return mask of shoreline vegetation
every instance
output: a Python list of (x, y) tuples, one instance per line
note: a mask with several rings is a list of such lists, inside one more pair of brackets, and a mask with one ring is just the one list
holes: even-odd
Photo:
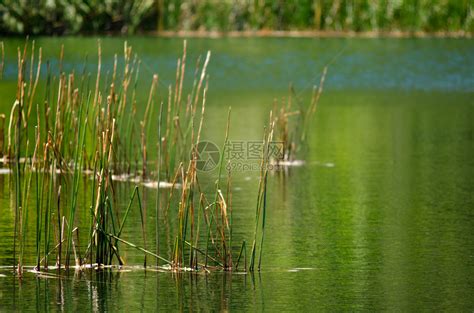
[[(97, 74), (85, 71), (63, 71), (64, 45), (59, 48), (59, 69), (53, 72), (49, 67), (50, 61), (34, 43), (26, 39), (24, 46), (17, 49), (18, 74), (16, 95), (9, 115), (2, 114), (1, 133), (3, 165), (8, 166), (14, 216), (12, 257), (14, 271), (21, 278), (25, 264), (25, 250), (27, 246), (35, 246), (34, 271), (51, 268), (81, 269), (126, 264), (121, 250), (124, 245), (141, 251), (144, 257), (143, 266), (151, 265), (147, 258), (154, 258), (156, 266), (174, 271), (203, 270), (252, 271), (261, 269), (267, 206), (267, 186), (270, 164), (281, 161), (281, 167), (296, 160), (323, 89), (327, 68), (323, 72), (319, 85), (314, 87), (310, 105), (303, 105), (296, 97), (292, 87), (285, 103), (275, 103), (263, 130), (253, 237), (238, 243), (233, 238), (233, 209), (232, 196), (232, 172), (225, 158), (231, 123), (231, 111), (229, 107), (216, 180), (203, 186), (198, 174), (198, 161), (202, 161), (198, 148), (205, 119), (208, 79), (207, 68), (211, 55), (210, 50), (195, 63), (192, 86), (184, 86), (184, 77), (188, 75), (186, 43), (184, 39), (182, 56), (177, 60), (175, 81), (163, 95), (157, 89), (159, 77), (157, 73), (150, 76), (148, 93), (140, 99), (137, 86), (141, 61), (130, 45), (124, 42), (123, 63), (115, 53), (113, 71), (104, 73), (100, 39), (97, 52)], [(130, 210), (139, 210), (142, 238), (129, 241), (122, 236)], [(169, 236), (168, 256), (160, 248), (160, 234), (170, 226), (159, 217), (176, 216), (177, 228)], [(141, 177), (143, 182), (156, 185), (156, 204), (145, 203), (138, 183), (128, 177)], [(125, 207), (118, 202), (117, 180), (129, 181), (136, 184)], [(283, 144), (281, 159), (273, 156), (273, 137)], [(150, 244), (149, 220), (154, 218), (154, 248)], [(39, 84), (42, 64), (46, 64), (46, 82)], [(85, 217), (87, 226), (79, 222), (78, 216)], [(156, 142), (151, 142), (152, 134), (157, 134)]]
[(186, 31), (166, 31), (142, 33), (138, 35), (147, 35), (170, 38), (254, 38), (342, 38), (472, 38), (474, 34), (463, 31), (450, 31), (446, 32), (442, 31), (436, 32), (412, 31), (366, 31), (362, 32), (348, 31), (328, 31), (306, 30), (267, 30), (245, 31), (231, 31), (227, 32), (221, 31), (205, 31), (201, 30), (193, 31)]
[(164, 34), (171, 32), (225, 33), (229, 35), (235, 32), (243, 33), (252, 32), (317, 32), (324, 36), (328, 34), (349, 35), (353, 33), (368, 34), (474, 34), (474, 4), (467, 0), (356, 0), (296, 0), (292, 1), (270, 0), (242, 0), (228, 1), (206, 0), (144, 0), (140, 1), (126, 0), (82, 1), (75, 0), (53, 1), (28, 1), (6, 0), (0, 3), (0, 34), (5, 35), (62, 35), (85, 34), (139, 34), (154, 32)]
[[(188, 30), (165, 30), (161, 31), (154, 31), (136, 32), (136, 36), (164, 38), (183, 38), (181, 39), (204, 38), (214, 39), (223, 38), (366, 38), (370, 39), (385, 38), (398, 38), (402, 39), (419, 38), (461, 38), (470, 39), (474, 37), (474, 33), (461, 30), (459, 31), (438, 31), (434, 32), (418, 31), (364, 31), (360, 32), (352, 31), (310, 30), (250, 30), (246, 31)], [(75, 35), (81, 37), (95, 37), (99, 36), (123, 38), (126, 40), (127, 36), (119, 32), (105, 32), (96, 34), (95, 33)], [(23, 34), (1, 34), (6, 38), (24, 38)], [(40, 38), (44, 35), (31, 35), (30, 38)], [(67, 37), (71, 35), (60, 35)], [(53, 38), (58, 35), (52, 35)]]

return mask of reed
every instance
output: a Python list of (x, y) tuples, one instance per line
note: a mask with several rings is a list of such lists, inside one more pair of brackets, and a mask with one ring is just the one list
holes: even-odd
[[(221, 217), (220, 220), (220, 225), (217, 219), (216, 221), (216, 225), (219, 226), (218, 229), (221, 239), (221, 244), (223, 251), (222, 255), (224, 267), (226, 269), (232, 268), (232, 253), (228, 250), (232, 247), (227, 246), (226, 237), (226, 229), (230, 239), (231, 229), (231, 224), (229, 225), (227, 210), (228, 204), (222, 193), (220, 184), (224, 162), (225, 151), (228, 141), (230, 126), (231, 109), (229, 106), (227, 121), (227, 125), (225, 133), (225, 139), (222, 148), (222, 152), (220, 158), (218, 179), (216, 183), (216, 193), (215, 197), (216, 209), (216, 217), (220, 213)], [(231, 195), (231, 191), (228, 187), (228, 195), (227, 200)], [(230, 185), (230, 176), (228, 176), (228, 186)]]
[[(22, 55), (20, 48), (18, 48), (18, 81), (16, 99), (15, 103), (12, 109), (13, 112), (16, 105), (17, 111), (15, 133), (14, 139), (15, 145), (15, 166), (14, 170), (15, 176), (15, 217), (13, 251), (13, 258), (16, 258), (16, 244), (17, 237), (19, 238), (22, 236), (17, 232), (22, 231), (19, 224), (21, 221), (22, 200), (21, 179), (21, 167), (20, 163), (21, 143), (22, 120), (24, 97), (24, 76), (25, 58), (27, 45), (25, 44), (24, 50)], [(18, 264), (17, 272), (21, 274), (21, 254)], [(10, 120), (12, 122), (13, 113)]]
[[(263, 148), (260, 169), (259, 186), (257, 196), (255, 220), (254, 235), (251, 252), (249, 270), (254, 272), (257, 250), (259, 249), (258, 271), (261, 267), (261, 263), (265, 231), (266, 213), (266, 202), (268, 175), (271, 154), (270, 151), (270, 145), (272, 142), (275, 122), (273, 119), (272, 112), (270, 112), (269, 125), (265, 128), (262, 143)], [(258, 246), (258, 237), (260, 234), (260, 246)]]
[[(192, 86), (186, 94), (184, 86), (187, 66), (187, 46), (184, 40), (182, 56), (178, 59), (174, 85), (168, 85), (167, 94), (160, 94), (158, 74), (153, 73), (148, 94), (144, 102), (138, 95), (139, 74), (141, 62), (128, 44), (124, 44), (123, 69), (119, 69), (118, 56), (114, 56), (113, 71), (104, 75), (102, 65), (102, 47), (98, 40), (96, 75), (88, 73), (65, 72), (63, 67), (64, 47), (60, 50), (57, 74), (52, 69), (49, 61), (43, 62), (42, 48), (36, 49), (33, 41), (30, 50), (28, 40), (22, 49), (18, 48), (18, 77), (17, 94), (10, 113), (4, 162), (12, 167), (15, 190), (15, 210), (13, 256), (16, 261), (18, 245), (19, 255), (14, 268), (21, 275), (25, 259), (25, 248), (28, 243), (28, 222), (34, 214), (35, 270), (48, 269), (54, 256), (56, 268), (70, 269), (72, 257), (76, 267), (81, 269), (85, 265), (100, 267), (115, 264), (124, 265), (123, 248), (128, 247), (142, 251), (144, 258), (144, 266), (148, 266), (147, 258), (153, 257), (157, 266), (165, 266), (174, 271), (211, 269), (236, 270), (243, 258), (244, 270), (253, 270), (258, 249), (258, 270), (261, 264), (265, 222), (269, 153), (275, 121), (271, 121), (265, 132), (255, 223), (255, 232), (249, 268), (247, 264), (246, 240), (235, 252), (233, 232), (232, 174), (230, 170), (224, 171), (224, 158), (230, 130), (231, 112), (229, 107), (217, 178), (208, 195), (201, 185), (197, 166), (199, 145), (205, 123), (208, 82), (207, 68), (212, 54), (208, 51), (202, 63), (199, 58), (195, 68)], [(150, 249), (148, 239), (148, 220), (146, 194), (139, 191), (142, 184), (156, 184), (155, 220), (154, 227), (155, 247)], [(166, 257), (160, 252), (160, 236), (163, 228), (171, 234), (161, 216), (176, 214), (177, 225), (171, 237), (175, 245)], [(139, 212), (142, 241), (139, 245), (124, 238), (124, 230), (133, 208)], [(126, 206), (122, 207), (117, 199), (120, 193), (115, 179), (133, 182), (135, 186)], [(39, 78), (46, 67), (46, 84), (39, 90)], [(0, 136), (4, 130), (5, 115), (0, 115)], [(82, 184), (86, 194), (90, 191), (90, 199), (80, 198)], [(81, 225), (78, 216), (89, 219), (89, 227)], [(151, 142), (151, 132), (156, 127), (157, 143)], [(156, 160), (151, 157), (153, 149), (156, 143)], [(161, 184), (172, 184), (170, 189), (161, 188)], [(81, 247), (79, 237), (87, 239)], [(35, 206), (31, 209), (27, 206), (32, 200)], [(144, 107), (144, 113), (139, 113), (138, 106)], [(156, 161), (156, 167), (147, 166)], [(0, 141), (1, 152), (4, 141)]]
[[(207, 86), (204, 90), (201, 118), (195, 136), (193, 130), (190, 137), (195, 140), (188, 167), (180, 166), (175, 174), (175, 178), (180, 177), (182, 182), (182, 188), (179, 199), (177, 211), (178, 217), (178, 227), (175, 235), (172, 262), (172, 270), (178, 270), (185, 268), (187, 263), (189, 269), (210, 268), (216, 267), (226, 270), (232, 270), (232, 251), (230, 243), (227, 239), (232, 232), (232, 223), (229, 223), (229, 206), (231, 194), (230, 179), (228, 175), (227, 192), (225, 197), (221, 189), (222, 172), (225, 148), (228, 140), (230, 121), (230, 108), (228, 116), (226, 131), (218, 178), (215, 185), (214, 201), (209, 203), (199, 183), (196, 164), (198, 155), (197, 146), (200, 139), (204, 116)], [(206, 230), (206, 235), (205, 249), (200, 247), (200, 233), (203, 226)], [(199, 262), (199, 254), (204, 257), (205, 263)], [(169, 199), (174, 195), (171, 188)], [(187, 255), (185, 247), (190, 247)], [(194, 117), (191, 122), (194, 124)]]
[[(162, 129), (163, 102), (161, 102), (160, 106), (158, 126), (158, 138), (157, 169), (157, 176), (156, 180), (157, 186), (156, 198), (155, 209), (155, 249), (157, 254), (159, 254), (159, 247), (160, 243), (159, 236), (159, 222), (161, 205), (160, 188), (161, 171), (162, 153), (163, 146)], [(156, 261), (156, 265), (158, 265), (158, 258)]]
[[(311, 123), (314, 123), (314, 116), (324, 87), (324, 83), (326, 78), (328, 67), (326, 66), (323, 70), (321, 75), (319, 84), (313, 87), (311, 100), (309, 105), (305, 105), (301, 102), (292, 85), (290, 85), (288, 96), (286, 102), (279, 103), (275, 100), (273, 111), (277, 113), (274, 118), (275, 126), (275, 138), (276, 142), (282, 145), (281, 156), (271, 156), (272, 162), (282, 166), (288, 166), (302, 160), (299, 159), (301, 150), (306, 146), (307, 137), (307, 133)], [(296, 106), (292, 103), (296, 102)]]

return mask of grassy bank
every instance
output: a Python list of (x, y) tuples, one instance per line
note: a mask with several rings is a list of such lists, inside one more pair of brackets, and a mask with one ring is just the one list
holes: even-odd
[(0, 31), (5, 34), (44, 34), (131, 33), (157, 31), (217, 31), (221, 32), (266, 30), (271, 31), (306, 30), (348, 32), (461, 32), (472, 33), (474, 29), (474, 4), (468, 0), (379, 0), (296, 0), (290, 1), (248, 0), (226, 1), (206, 0), (202, 1), (186, 0), (146, 0), (142, 1), (122, 0), (112, 0), (95, 2), (74, 0), (62, 1), (39, 1), (35, 2), (6, 0), (0, 6)]

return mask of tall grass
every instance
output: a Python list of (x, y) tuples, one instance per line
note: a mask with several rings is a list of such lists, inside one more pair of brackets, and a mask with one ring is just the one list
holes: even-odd
[[(59, 72), (54, 74), (46, 61), (46, 82), (37, 93), (39, 77), (43, 68), (41, 47), (37, 53), (32, 41), (30, 57), (27, 40), (23, 48), (18, 50), (18, 82), (16, 98), (11, 109), (8, 133), (8, 145), (4, 160), (13, 170), (12, 178), (15, 186), (15, 209), (13, 254), (15, 271), (20, 275), (23, 271), (26, 247), (29, 243), (28, 221), (34, 215), (35, 270), (51, 268), (54, 259), (56, 268), (82, 268), (125, 264), (123, 253), (124, 246), (142, 251), (146, 267), (150, 257), (155, 259), (155, 265), (165, 266), (174, 271), (207, 269), (235, 270), (243, 257), (247, 271), (247, 257), (245, 240), (238, 251), (233, 251), (232, 186), (230, 169), (225, 176), (224, 157), (230, 129), (231, 111), (229, 107), (217, 180), (209, 198), (200, 183), (197, 165), (199, 156), (198, 147), (205, 122), (208, 81), (207, 69), (211, 54), (207, 53), (202, 63), (198, 60), (194, 73), (194, 82), (186, 95), (184, 86), (187, 54), (185, 41), (182, 57), (178, 59), (174, 86), (168, 85), (167, 104), (157, 96), (158, 74), (152, 74), (148, 96), (144, 102), (137, 95), (137, 87), (140, 59), (132, 54), (132, 48), (125, 42), (122, 76), (115, 56), (112, 75), (102, 73), (102, 47), (98, 41), (97, 70), (94, 83), (90, 73), (63, 72), (64, 47), (59, 52)], [(275, 122), (272, 118), (265, 132), (257, 205), (254, 239), (249, 270), (254, 270), (257, 246), (260, 252), (258, 269), (260, 269), (265, 225), (269, 149)], [(147, 228), (149, 216), (142, 200), (140, 183), (155, 184), (157, 189), (154, 216), (155, 247), (151, 249)], [(162, 256), (160, 249), (160, 235), (168, 226), (161, 217), (176, 213), (177, 227), (173, 236), (174, 246), (168, 256)], [(132, 242), (123, 237), (133, 207), (140, 216), (141, 240)], [(115, 200), (119, 195), (114, 180), (134, 181), (136, 185), (125, 208)], [(153, 127), (157, 127), (156, 160), (149, 158), (152, 135)], [(89, 227), (80, 224), (77, 216), (88, 216)], [(90, 193), (90, 199), (80, 197), (82, 184)], [(139, 104), (145, 108), (143, 115), (137, 114)], [(153, 111), (158, 112), (158, 121), (153, 120)], [(140, 136), (140, 144), (136, 144), (136, 135)], [(171, 182), (172, 188), (161, 188)], [(87, 239), (82, 246), (79, 237)], [(257, 233), (262, 237), (257, 244)], [(33, 201), (34, 207), (28, 206)]]

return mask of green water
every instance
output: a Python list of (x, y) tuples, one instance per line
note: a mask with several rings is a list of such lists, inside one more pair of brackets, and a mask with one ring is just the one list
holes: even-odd
[[(188, 42), (190, 59), (211, 49), (209, 103), (203, 135), (205, 139), (222, 142), (228, 106), (232, 106), (231, 140), (258, 140), (273, 99), (287, 96), (288, 83), (292, 81), (302, 102), (309, 101), (311, 84), (317, 83), (322, 66), (337, 57), (330, 66), (326, 86), (309, 137), (309, 148), (302, 155), (306, 162), (305, 166), (289, 168), (286, 173), (273, 173), (269, 178), (267, 226), (262, 271), (254, 274), (204, 273), (197, 274), (160, 272), (142, 269), (143, 255), (123, 246), (127, 267), (123, 270), (49, 273), (57, 277), (38, 276), (27, 272), (21, 282), (11, 274), (13, 233), (14, 195), (11, 191), (12, 176), (0, 175), (0, 266), (0, 311), (20, 310), (31, 311), (245, 311), (412, 311), (429, 310), (472, 311), (474, 307), (474, 119), (474, 40), (345, 39), (195, 39)], [(173, 39), (131, 38), (130, 42), (146, 64), (144, 75), (157, 71), (162, 79), (161, 91), (173, 80), (174, 67), (182, 41)], [(235, 173), (233, 191), (236, 244), (252, 236), (258, 172), (244, 171)], [(85, 53), (95, 63), (95, 38), (45, 39), (37, 40), (55, 67), (60, 43), (65, 43), (65, 69), (80, 68)], [(6, 43), (7, 65), (0, 86), (0, 111), (8, 114), (15, 95), (15, 52), (20, 40), (8, 39)], [(105, 69), (112, 67), (113, 53), (122, 50), (122, 38), (103, 39)], [(125, 239), (140, 241), (140, 215), (134, 211), (124, 233)], [(133, 185), (117, 182), (118, 203), (125, 207)], [(145, 207), (154, 212), (155, 190), (142, 188)], [(161, 244), (167, 250), (171, 240), (163, 229)], [(212, 182), (217, 174), (212, 172), (202, 174), (203, 181)], [(32, 244), (25, 252), (31, 265), (35, 252)], [(149, 233), (153, 234), (154, 214), (149, 212)], [(172, 230), (177, 225), (171, 215), (166, 222)], [(91, 198), (87, 191), (78, 198), (85, 203)], [(147, 94), (149, 79), (144, 79), (143, 95)]]

